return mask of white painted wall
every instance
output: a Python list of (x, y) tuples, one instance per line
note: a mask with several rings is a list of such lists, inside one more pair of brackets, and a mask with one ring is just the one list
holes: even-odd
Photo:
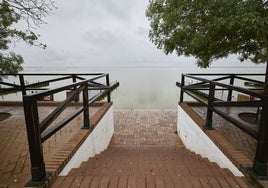
[(204, 158), (208, 158), (209, 161), (217, 163), (221, 168), (227, 168), (236, 176), (243, 176), (243, 175), (238, 169), (225, 155), (210, 139), (191, 118), (179, 105), (178, 110), (178, 119), (177, 128), (178, 134), (183, 142), (186, 148), (193, 152), (197, 154), (199, 154)]
[(85, 141), (74, 155), (72, 158), (59, 175), (60, 176), (66, 176), (72, 168), (76, 168), (80, 167), (81, 163), (86, 161), (91, 157), (93, 157), (103, 151), (107, 148), (112, 137), (114, 132), (113, 110), (113, 106), (112, 105), (110, 108), (103, 117)]

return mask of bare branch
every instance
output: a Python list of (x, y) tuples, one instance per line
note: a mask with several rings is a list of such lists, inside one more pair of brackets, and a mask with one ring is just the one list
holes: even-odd
[(21, 18), (27, 22), (29, 28), (34, 27), (32, 26), (37, 26), (37, 28), (40, 24), (47, 23), (42, 19), (45, 17), (52, 14), (53, 9), (57, 8), (56, 7), (54, 1), (50, 0), (4, 0), (9, 3), (10, 7), (12, 7), (21, 17)]

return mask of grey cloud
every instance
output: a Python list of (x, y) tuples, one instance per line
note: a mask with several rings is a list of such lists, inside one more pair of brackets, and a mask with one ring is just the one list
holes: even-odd
[(145, 38), (143, 37), (147, 38), (148, 36), (149, 31), (148, 28), (142, 27), (143, 26), (138, 26), (135, 31), (135, 34), (139, 36)]
[(94, 0), (93, 3), (93, 6), (91, 6), (92, 3), (88, 4), (92, 8), (88, 9), (90, 15), (92, 15), (92, 11), (97, 14), (100, 12), (104, 19), (114, 19), (122, 21), (130, 21), (131, 19), (131, 14), (132, 14), (134, 10), (135, 4), (137, 4), (135, 0), (112, 0), (114, 1), (108, 0)]
[(123, 37), (114, 33), (117, 33), (113, 31), (108, 31), (108, 30), (101, 28), (97, 28), (99, 29), (90, 30), (92, 31), (87, 31), (82, 37), (82, 39), (89, 43), (94, 47), (101, 47), (105, 48), (106, 47), (120, 45), (120, 44), (123, 39)]
[(127, 0), (129, 1), (121, 0), (113, 0), (115, 1), (107, 0), (80, 0), (75, 3), (72, 1), (59, 1), (57, 2), (58, 10), (56, 11), (59, 16), (66, 19), (73, 20), (78, 20), (97, 21), (109, 21), (113, 20), (117, 22), (123, 21), (126, 22), (130, 22), (131, 20), (131, 14), (134, 13), (135, 2), (135, 0)]
[(71, 54), (64, 50), (59, 50), (53, 49), (55, 50), (50, 49), (49, 50), (48, 49), (44, 55), (46, 56), (44, 57), (47, 61), (48, 62), (54, 61), (59, 62), (65, 62), (68, 58), (68, 54)]
[(132, 5), (129, 3), (133, 3), (131, 1), (119, 0), (111, 1), (107, 0), (109, 1), (104, 0), (106, 1), (102, 1), (102, 4), (105, 9), (107, 12), (107, 16), (113, 15), (111, 16), (113, 16), (117, 19), (129, 21), (130, 19), (130, 14), (129, 14), (131, 10)]
[[(22, 47), (22, 54), (25, 58), (25, 66), (33, 65), (38, 61), (38, 65), (49, 66), (74, 65), (80, 66), (84, 65), (88, 66), (90, 63), (95, 66), (94, 62), (98, 62), (104, 64), (133, 64), (156, 61), (159, 62), (166, 59), (165, 54), (154, 46), (148, 39), (148, 29), (149, 25), (144, 13), (146, 7), (147, 1), (141, 0), (88, 0), (66, 1), (55, 0), (58, 8), (52, 16), (47, 20), (48, 24), (38, 28), (37, 33), (40, 33), (42, 41), (48, 45), (47, 49), (43, 51), (33, 48), (28, 52)], [(176, 59), (172, 57), (168, 59)]]

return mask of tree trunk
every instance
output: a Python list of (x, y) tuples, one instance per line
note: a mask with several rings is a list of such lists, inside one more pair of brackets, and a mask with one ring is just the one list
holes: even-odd
[[(268, 163), (267, 165), (268, 159), (268, 100), (263, 98), (262, 103), (261, 118), (259, 124), (259, 129), (257, 141), (257, 146), (256, 153), (254, 161), (253, 168), (254, 172), (259, 176), (268, 176)], [(266, 72), (264, 90), (264, 94), (268, 96), (268, 61), (267, 59), (266, 68)]]

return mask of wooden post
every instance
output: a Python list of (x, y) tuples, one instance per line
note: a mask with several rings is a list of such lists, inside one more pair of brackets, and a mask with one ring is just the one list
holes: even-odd
[[(231, 101), (232, 99), (232, 91), (233, 90), (229, 89), (228, 94), (227, 101)], [(230, 85), (233, 85), (234, 83), (234, 74), (231, 74), (230, 77)]]
[[(72, 75), (73, 84), (74, 83), (76, 82), (76, 75)], [(77, 102), (79, 101), (79, 95), (75, 97), (74, 101)], [(74, 89), (74, 91), (78, 88), (75, 86)]]
[(184, 92), (183, 91), (183, 87), (185, 84), (185, 77), (182, 73), (181, 80), (181, 87), (180, 85), (181, 90), (180, 95), (180, 102), (184, 102), (183, 101), (184, 97), (183, 99)]
[[(268, 128), (268, 101), (267, 99), (263, 99), (262, 102), (262, 107), (261, 116), (259, 124), (259, 128), (257, 142), (257, 147), (253, 165), (253, 170), (256, 174), (258, 176), (268, 176)], [(266, 73), (264, 90), (264, 94), (268, 96), (268, 62), (267, 60), (266, 69)]]
[(205, 130), (211, 130), (212, 128), (212, 123), (213, 113), (213, 109), (212, 111), (214, 101), (215, 89), (215, 85), (211, 83), (210, 82), (209, 95), (208, 101), (207, 112), (206, 123), (204, 127)]
[(25, 86), (24, 77), (23, 75), (19, 75), (20, 84), (21, 88), (22, 96), (26, 95), (26, 90)]
[(28, 186), (35, 186), (42, 185), (46, 179), (47, 175), (45, 170), (45, 166), (42, 147), (40, 130), (37, 106), (37, 101), (28, 96), (24, 96), (23, 99), (24, 106), (24, 110), (26, 125), (28, 141), (28, 143), (30, 154), (31, 168), (31, 172), (32, 178), (27, 185)]
[[(107, 101), (110, 102), (111, 102), (111, 93), (112, 92), (108, 91), (107, 96)], [(110, 86), (109, 74), (107, 74), (106, 77), (106, 85), (109, 86)]]
[(83, 113), (84, 117), (84, 122), (83, 129), (89, 129), (90, 127), (89, 109), (89, 105), (88, 101), (89, 103), (88, 96), (88, 82), (87, 84), (86, 82), (85, 87), (83, 90), (83, 105), (84, 109)]

